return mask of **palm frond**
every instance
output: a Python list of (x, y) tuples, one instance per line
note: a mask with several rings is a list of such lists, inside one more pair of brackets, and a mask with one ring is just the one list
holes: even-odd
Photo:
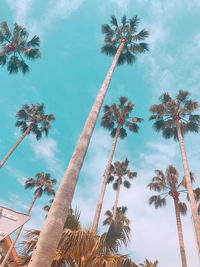
[(118, 27), (118, 25), (116, 17), (113, 15), (112, 14), (110, 22), (113, 26)]
[(137, 41), (142, 41), (146, 39), (149, 35), (149, 32), (145, 29), (142, 30), (137, 34), (133, 36), (133, 39)]
[(2, 21), (4, 22), (1, 22), (1, 27), (5, 36), (8, 38), (11, 36), (11, 33), (8, 26), (6, 21)]
[(6, 64), (7, 60), (7, 56), (4, 54), (5, 55), (0, 55), (0, 65), (3, 66)]
[(31, 40), (27, 42), (27, 46), (29, 47), (33, 47), (40, 46), (40, 41), (39, 37), (35, 35)]
[(122, 140), (123, 139), (127, 136), (127, 134), (126, 130), (122, 127), (120, 129), (119, 136)]
[(166, 202), (165, 198), (161, 198), (160, 195), (154, 195), (150, 197), (149, 200), (149, 204), (151, 204), (149, 205), (154, 204), (155, 208), (156, 209), (160, 207), (166, 206)]
[(178, 102), (185, 103), (185, 102), (187, 99), (187, 97), (191, 94), (187, 91), (179, 90), (179, 92), (177, 96), (176, 97), (178, 101)]
[(179, 210), (181, 214), (182, 215), (186, 215), (187, 213), (187, 207), (185, 203), (183, 202), (179, 202), (178, 204)]

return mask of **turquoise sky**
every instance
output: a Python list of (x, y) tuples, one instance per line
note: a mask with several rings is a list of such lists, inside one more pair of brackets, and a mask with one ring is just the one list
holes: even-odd
[[(169, 200), (166, 209), (156, 210), (148, 205), (149, 193), (146, 186), (153, 176), (153, 169), (166, 169), (169, 164), (174, 164), (180, 171), (180, 175), (184, 175), (177, 142), (163, 140), (160, 134), (154, 133), (149, 120), (149, 106), (156, 102), (161, 93), (167, 91), (175, 95), (179, 89), (188, 90), (192, 93), (193, 98), (199, 101), (199, 87), (200, 67), (199, 63), (200, 47), (199, 15), (200, 5), (199, 0), (176, 0), (172, 2), (165, 0), (56, 0), (2, 0), (0, 4), (0, 13), (1, 21), (6, 20), (11, 28), (13, 21), (26, 27), (31, 37), (36, 34), (40, 36), (42, 58), (29, 63), (31, 71), (27, 74), (9, 75), (5, 67), (0, 69), (1, 88), (0, 107), (0, 117), (1, 129), (0, 134), (1, 160), (21, 135), (15, 125), (15, 114), (24, 103), (45, 103), (47, 113), (53, 113), (56, 118), (48, 137), (37, 142), (32, 135), (23, 141), (1, 170), (0, 204), (25, 213), (33, 197), (33, 192), (23, 189), (25, 178), (34, 177), (37, 172), (48, 172), (60, 182), (89, 112), (102, 82), (113, 59), (100, 53), (100, 49), (103, 43), (100, 24), (109, 23), (110, 15), (115, 14), (119, 20), (125, 13), (129, 18), (137, 14), (141, 20), (138, 30), (145, 28), (151, 32), (148, 41), (151, 51), (145, 55), (138, 55), (136, 63), (132, 66), (125, 65), (116, 68), (104, 103), (109, 105), (117, 101), (120, 96), (126, 96), (135, 103), (133, 115), (145, 118), (138, 135), (130, 133), (126, 139), (119, 141), (114, 159), (123, 160), (128, 156), (132, 170), (139, 173), (130, 190), (122, 190), (119, 204), (128, 206), (128, 216), (131, 220), (132, 240), (127, 251), (137, 263), (142, 263), (145, 257), (151, 260), (158, 259), (161, 267), (181, 266), (174, 210), (172, 200)], [(100, 127), (100, 121), (98, 120), (79, 179), (72, 206), (78, 206), (81, 211), (81, 220), (84, 225), (90, 225), (94, 214), (104, 170), (112, 142), (108, 132)], [(183, 220), (183, 227), (188, 265), (195, 267), (199, 266), (190, 213)], [(189, 135), (185, 139), (190, 168), (196, 175), (196, 186), (199, 186), (200, 167), (199, 163), (200, 157), (197, 148), (200, 141), (199, 135)], [(48, 196), (38, 200), (32, 212), (32, 219), (24, 228), (41, 228), (45, 215), (41, 208), (48, 202)], [(103, 213), (113, 205), (115, 195), (110, 185), (107, 190), (101, 220), (103, 220)], [(101, 232), (107, 229), (100, 227)]]

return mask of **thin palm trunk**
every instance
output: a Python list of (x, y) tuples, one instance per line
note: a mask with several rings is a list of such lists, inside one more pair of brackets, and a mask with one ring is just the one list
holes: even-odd
[(27, 129), (19, 139), (17, 142), (7, 154), (4, 158), (0, 163), (0, 168), (1, 168), (13, 152), (16, 148), (21, 142), (24, 138), (30, 131), (32, 127), (33, 124), (31, 123), (28, 127)]
[(175, 120), (177, 130), (179, 143), (181, 152), (183, 165), (185, 177), (186, 177), (186, 182), (189, 198), (192, 214), (196, 236), (197, 245), (198, 249), (198, 253), (200, 254), (200, 222), (197, 210), (197, 207), (193, 191), (192, 184), (190, 176), (189, 168), (185, 150), (183, 139), (181, 132), (180, 125), (178, 119)]
[(174, 199), (175, 212), (176, 216), (177, 226), (178, 234), (180, 249), (181, 256), (182, 262), (182, 267), (187, 267), (186, 255), (185, 253), (184, 242), (182, 228), (181, 220), (180, 216), (180, 212), (178, 204), (178, 198), (174, 197), (173, 199)]
[(109, 175), (111, 165), (112, 161), (116, 146), (120, 131), (121, 125), (119, 122), (117, 129), (114, 140), (112, 146), (110, 154), (106, 168), (104, 175), (104, 177), (103, 181), (99, 198), (94, 218), (92, 231), (95, 233), (97, 232), (97, 230), (99, 222), (101, 212), (103, 201), (104, 196), (107, 184), (107, 182)]
[[(0, 266), (0, 267), (4, 267), (12, 251), (13, 247), (14, 247), (21, 232), (23, 228), (23, 224), (18, 230), (16, 235), (8, 251), (7, 252), (7, 253), (3, 261)], [(26, 214), (29, 215), (32, 208), (39, 194), (39, 190), (34, 197), (32, 202)]]
[(64, 224), (68, 213), (74, 193), (79, 173), (81, 169), (88, 147), (93, 131), (98, 116), (113, 73), (120, 55), (123, 49), (125, 43), (123, 41), (118, 49), (111, 66), (108, 72), (100, 90), (94, 103), (91, 111), (86, 122), (83, 130), (76, 146), (73, 154), (54, 199), (48, 215), (46, 220), (41, 231), (40, 236), (36, 248), (33, 252), (29, 267), (49, 267), (52, 262), (59, 242), (62, 234)]
[(117, 220), (116, 219), (117, 212), (117, 208), (119, 197), (120, 189), (121, 181), (121, 177), (119, 177), (118, 180), (118, 185), (117, 189), (115, 202), (113, 212), (113, 221)]

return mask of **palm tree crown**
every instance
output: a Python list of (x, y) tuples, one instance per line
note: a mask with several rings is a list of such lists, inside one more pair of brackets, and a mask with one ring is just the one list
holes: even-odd
[(116, 53), (118, 48), (123, 41), (124, 47), (122, 52), (118, 60), (117, 64), (120, 65), (124, 64), (126, 62), (132, 65), (135, 60), (135, 53), (143, 53), (148, 51), (148, 47), (147, 43), (142, 42), (148, 37), (149, 33), (148, 31), (144, 29), (137, 33), (137, 27), (139, 23), (138, 17), (136, 16), (128, 20), (124, 14), (121, 20), (121, 25), (118, 25), (118, 23), (116, 18), (113, 14), (110, 21), (111, 25), (110, 27), (107, 23), (102, 25), (102, 33), (106, 35), (104, 39), (105, 43), (100, 51), (105, 54), (113, 57)]
[(37, 197), (41, 197), (43, 193), (46, 193), (48, 195), (55, 195), (55, 191), (52, 187), (56, 184), (56, 179), (50, 179), (50, 174), (46, 173), (39, 173), (35, 175), (37, 179), (32, 178), (28, 178), (25, 182), (25, 189), (32, 189), (36, 187), (37, 188), (34, 193), (36, 195), (37, 193)]
[(33, 60), (40, 57), (40, 50), (36, 47), (40, 47), (40, 42), (39, 37), (35, 35), (30, 41), (27, 41), (28, 35), (28, 33), (25, 28), (24, 28), (16, 23), (14, 23), (14, 27), (12, 33), (10, 30), (6, 22), (4, 21), (5, 22), (1, 22), (0, 27), (1, 25), (0, 34), (0, 43), (2, 47), (2, 49), (0, 52), (0, 65), (4, 66), (7, 62), (7, 69), (10, 74), (16, 73), (20, 70), (24, 74), (28, 72), (29, 71), (29, 67), (24, 60), (23, 56), (24, 56), (29, 60)]
[[(156, 195), (151, 196), (149, 200), (149, 204), (154, 204), (156, 209), (158, 208), (166, 205), (166, 197), (170, 196), (174, 198), (178, 199), (178, 204), (181, 215), (185, 215), (187, 211), (187, 207), (185, 203), (179, 201), (179, 194), (183, 192), (184, 193), (188, 193), (185, 189), (185, 177), (183, 177), (183, 181), (179, 182), (179, 173), (177, 169), (173, 166), (169, 165), (164, 175), (163, 170), (155, 170), (156, 175), (157, 176), (153, 177), (152, 182), (148, 184), (149, 189), (152, 190), (159, 192), (163, 192), (162, 194)], [(191, 172), (191, 177), (193, 180), (193, 175)]]
[[(108, 179), (108, 183), (112, 182), (114, 181), (113, 185), (113, 189), (116, 190), (118, 189), (118, 184), (120, 184), (121, 185), (123, 181), (123, 183), (124, 187), (129, 188), (130, 188), (131, 185), (128, 179), (132, 179), (136, 177), (137, 176), (137, 172), (131, 172), (130, 169), (128, 169), (129, 160), (127, 159), (126, 158), (124, 162), (120, 162), (118, 161), (114, 162), (114, 165), (111, 165), (110, 173), (110, 177)], [(116, 180), (115, 178), (116, 176)]]
[(16, 117), (19, 119), (15, 124), (16, 126), (21, 128), (22, 134), (26, 131), (30, 124), (32, 125), (30, 132), (34, 134), (35, 135), (37, 140), (41, 139), (43, 132), (47, 137), (49, 129), (51, 128), (50, 121), (54, 121), (55, 119), (54, 115), (52, 114), (45, 115), (44, 110), (45, 107), (44, 104), (31, 104), (31, 106), (30, 106), (26, 104), (22, 106), (22, 108), (16, 113)]
[(120, 138), (124, 139), (127, 135), (126, 129), (123, 126), (127, 127), (130, 131), (137, 133), (139, 129), (137, 122), (141, 122), (143, 119), (136, 117), (131, 117), (132, 121), (129, 121), (130, 115), (133, 109), (134, 105), (130, 100), (127, 104), (128, 98), (124, 96), (119, 98), (120, 103), (118, 106), (115, 104), (110, 105), (112, 106), (106, 105), (104, 107), (104, 113), (101, 119), (101, 124), (102, 126), (110, 131), (112, 137), (116, 137), (115, 136), (117, 130), (117, 126), (120, 124), (121, 126), (119, 134)]
[(161, 95), (160, 100), (161, 100), (161, 104), (151, 106), (150, 111), (153, 115), (148, 119), (155, 120), (153, 126), (155, 130), (162, 133), (164, 138), (168, 139), (172, 137), (176, 140), (178, 139), (177, 130), (175, 121), (178, 120), (180, 124), (180, 128), (183, 137), (187, 132), (198, 132), (200, 123), (200, 115), (194, 114), (192, 113), (199, 108), (199, 103), (189, 98), (190, 93), (186, 91), (179, 90), (179, 92), (175, 99), (172, 99), (168, 92)]
[(157, 267), (158, 265), (158, 260), (154, 261), (156, 262), (151, 262), (147, 259), (146, 258), (144, 264), (140, 264), (140, 266), (147, 267)]

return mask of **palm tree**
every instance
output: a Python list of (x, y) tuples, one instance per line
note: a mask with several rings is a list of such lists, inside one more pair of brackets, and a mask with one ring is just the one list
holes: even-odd
[(119, 197), (120, 189), (122, 182), (124, 186), (124, 187), (128, 189), (129, 189), (131, 185), (128, 179), (132, 179), (136, 177), (137, 176), (137, 172), (131, 172), (130, 169), (128, 169), (129, 160), (127, 159), (126, 158), (124, 162), (120, 162), (118, 161), (114, 162), (114, 165), (111, 165), (110, 172), (110, 177), (109, 177), (107, 182), (109, 183), (113, 182), (113, 189), (116, 190), (116, 197), (114, 206), (113, 211), (113, 221), (117, 220), (116, 219), (117, 212), (117, 208)]
[(50, 199), (48, 202), (51, 204), (49, 205), (45, 205), (43, 208), (44, 211), (49, 212), (49, 211), (54, 199)]
[[(162, 207), (166, 205), (166, 199), (169, 195), (173, 198), (174, 202), (177, 226), (179, 241), (181, 258), (182, 260), (182, 265), (183, 267), (187, 267), (186, 255), (185, 252), (183, 236), (180, 214), (185, 215), (187, 211), (187, 207), (185, 203), (180, 201), (179, 197), (180, 193), (184, 192), (186, 193), (185, 187), (181, 188), (184, 184), (185, 176), (184, 179), (180, 183), (179, 180), (179, 173), (177, 169), (173, 166), (169, 165), (164, 175), (163, 170), (155, 170), (156, 175), (157, 176), (153, 177), (152, 182), (148, 184), (149, 189), (152, 190), (159, 192), (163, 192), (162, 193), (155, 195), (151, 196), (149, 200), (149, 204), (154, 204), (156, 209), (160, 207)], [(192, 178), (192, 173), (191, 176)]]
[(146, 259), (145, 260), (144, 264), (140, 264), (140, 266), (147, 267), (157, 267), (158, 265), (158, 261), (157, 259), (154, 263), (149, 261), (150, 260)]
[[(125, 238), (126, 238), (128, 242), (130, 239), (131, 230), (129, 224), (130, 224), (130, 220), (127, 218), (126, 213), (128, 209), (127, 207), (123, 206), (119, 207), (117, 207), (116, 217), (115, 221), (123, 223), (122, 224)], [(105, 213), (105, 215), (107, 218), (103, 221), (103, 225), (106, 226), (106, 225), (110, 226), (113, 220), (113, 212), (109, 210), (108, 209)], [(113, 207), (112, 210), (114, 209)]]
[(40, 50), (36, 47), (40, 47), (40, 42), (39, 37), (35, 35), (29, 42), (27, 39), (29, 34), (28, 33), (26, 29), (16, 23), (14, 23), (14, 27), (12, 33), (10, 30), (6, 22), (7, 21), (4, 21), (0, 23), (0, 43), (2, 47), (2, 50), (0, 50), (0, 65), (4, 66), (7, 62), (7, 69), (10, 75), (11, 74), (18, 73), (18, 71), (20, 71), (24, 74), (25, 74), (29, 71), (29, 67), (26, 63), (23, 57), (24, 56), (29, 60), (33, 60), (40, 57)]
[[(55, 195), (55, 191), (52, 187), (56, 184), (56, 179), (50, 179), (50, 174), (46, 173), (39, 173), (35, 175), (37, 179), (32, 178), (28, 178), (25, 182), (25, 189), (31, 189), (36, 188), (34, 195), (35, 195), (28, 210), (26, 214), (29, 215), (35, 202), (37, 198), (42, 196), (43, 194), (44, 193), (48, 195)], [(22, 225), (17, 232), (17, 233), (6, 255), (1, 265), (1, 267), (4, 267), (7, 261), (14, 246), (20, 234), (23, 227)]]
[(186, 153), (183, 140), (184, 135), (189, 132), (198, 132), (200, 123), (200, 115), (194, 114), (194, 111), (198, 109), (199, 105), (198, 102), (189, 99), (190, 92), (179, 90), (179, 92), (175, 99), (172, 99), (168, 92), (163, 94), (160, 96), (161, 104), (151, 106), (150, 111), (153, 115), (148, 119), (155, 120), (153, 126), (156, 131), (161, 132), (164, 138), (168, 139), (173, 137), (174, 139), (179, 141), (180, 148), (182, 159), (184, 171), (186, 179), (186, 184), (189, 196), (189, 198), (193, 219), (196, 236), (198, 250), (200, 254), (200, 226), (196, 203), (195, 201), (190, 174)]
[[(107, 232), (106, 232), (99, 236), (90, 230), (85, 230), (75, 227), (71, 230), (69, 223), (68, 225), (66, 221), (61, 238), (52, 263), (50, 267), (63, 267), (67, 265), (74, 267), (78, 266), (85, 267), (95, 266), (114, 267), (121, 266), (134, 267), (138, 266), (130, 259), (125, 256), (118, 253), (119, 248), (121, 244), (125, 242), (122, 232), (122, 225), (118, 222), (116, 223), (112, 222)], [(22, 264), (28, 264), (30, 260), (32, 252), (36, 245), (40, 232), (41, 231), (36, 230), (26, 231), (25, 237), (25, 241), (20, 244), (21, 248), (21, 258)], [(77, 225), (77, 222), (73, 225)], [(79, 218), (77, 221), (79, 222)]]
[(45, 107), (44, 104), (31, 104), (31, 107), (26, 104), (22, 106), (22, 107), (16, 114), (17, 119), (16, 124), (15, 122), (16, 127), (20, 127), (22, 134), (22, 135), (17, 142), (11, 149), (0, 163), (0, 168), (1, 168), (16, 148), (21, 142), (24, 138), (27, 135), (31, 133), (34, 134), (37, 140), (41, 139), (41, 138), (44, 133), (47, 137), (50, 127), (51, 129), (50, 121), (54, 121), (55, 117), (51, 114), (45, 115), (44, 110)]
[(139, 129), (137, 122), (141, 122), (143, 120), (140, 118), (136, 117), (132, 117), (130, 122), (130, 113), (132, 112), (134, 105), (131, 101), (127, 103), (128, 99), (124, 96), (119, 98), (120, 103), (118, 106), (115, 104), (110, 105), (112, 106), (105, 105), (104, 108), (104, 113), (101, 119), (101, 124), (105, 129), (109, 130), (111, 135), (114, 139), (106, 168), (99, 198), (94, 218), (93, 225), (93, 231), (96, 232), (98, 227), (103, 201), (104, 196), (110, 169), (118, 138), (119, 136), (122, 140), (123, 139), (127, 136), (127, 132), (125, 128), (125, 127), (132, 132), (133, 132), (137, 133)]
[[(53, 259), (53, 256), (55, 252), (62, 234), (63, 226), (65, 222), (67, 212), (70, 207), (73, 196), (78, 178), (88, 147), (94, 128), (98, 116), (114, 70), (121, 54), (125, 54), (127, 63), (134, 62), (129, 58), (133, 58), (134, 53), (143, 53), (149, 50), (146, 43), (140, 42), (147, 38), (149, 34), (145, 29), (137, 33), (137, 28), (139, 21), (137, 16), (128, 20), (127, 21), (125, 15), (122, 19), (122, 25), (118, 26), (115, 16), (111, 16), (111, 22), (112, 26), (105, 24), (102, 27), (103, 33), (105, 33), (105, 38), (106, 46), (113, 47), (113, 51), (117, 50), (111, 66), (107, 74), (100, 90), (98, 94), (88, 117), (73, 154), (58, 190), (51, 208), (47, 219), (46, 219), (41, 232), (37, 247), (34, 251), (29, 267), (42, 267), (44, 266), (49, 267)], [(109, 36), (113, 36), (113, 38), (108, 41)], [(132, 56), (126, 57), (132, 53)], [(49, 243), (51, 243), (51, 248), (49, 247)], [(125, 55), (121, 56), (125, 59)], [(106, 50), (102, 48), (103, 52)], [(126, 52), (128, 50), (133, 52)], [(60, 217), (60, 220), (56, 219)]]

